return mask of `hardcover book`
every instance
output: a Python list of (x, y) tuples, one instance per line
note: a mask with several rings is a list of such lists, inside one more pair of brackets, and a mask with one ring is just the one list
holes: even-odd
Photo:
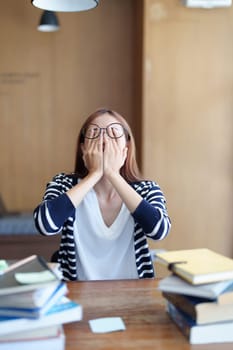
[(0, 308), (2, 307), (31, 308), (38, 308), (43, 306), (51, 296), (59, 287), (62, 282), (58, 282), (58, 284), (50, 285), (44, 285), (42, 288), (40, 287), (37, 289), (30, 291), (7, 294), (8, 295), (2, 295), (0, 299)]
[(233, 304), (224, 304), (222, 305), (204, 298), (195, 297), (179, 294), (164, 292), (162, 294), (164, 298), (176, 307), (182, 311), (190, 317), (195, 321), (197, 325), (211, 323), (231, 321), (233, 322)]
[(45, 299), (43, 303), (38, 306), (25, 305), (21, 306), (19, 302), (17, 306), (17, 301), (20, 301), (22, 295), (18, 293), (15, 300), (11, 305), (8, 299), (4, 306), (4, 301), (5, 297), (3, 296), (1, 297), (0, 316), (22, 317), (33, 318), (37, 318), (43, 315), (55, 304), (65, 295), (67, 294), (68, 290), (66, 285), (64, 282), (60, 282), (60, 284), (56, 288), (52, 290), (52, 292), (50, 288), (50, 294), (47, 294), (47, 299)]
[(31, 331), (27, 331), (18, 333), (18, 332), (0, 337), (0, 350), (39, 350), (43, 349), (56, 350), (65, 350), (65, 336), (63, 328), (61, 325), (58, 325)]
[(216, 323), (201, 325), (197, 325), (193, 319), (189, 317), (179, 309), (172, 304), (168, 302), (167, 307), (167, 311), (169, 315), (174, 322), (181, 331), (188, 339), (191, 344), (197, 344), (220, 343), (224, 343), (229, 342), (229, 343), (233, 342), (233, 321)]
[(66, 297), (62, 297), (62, 299), (56, 304), (44, 315), (36, 319), (23, 318), (19, 317), (14, 317), (0, 316), (0, 336), (17, 332), (33, 330), (37, 329), (44, 328), (51, 326), (63, 324), (80, 321), (82, 318), (82, 306)]
[(53, 271), (42, 257), (35, 255), (33, 255), (18, 261), (14, 264), (10, 265), (0, 276), (0, 296), (7, 295), (15, 293), (20, 293), (28, 291), (32, 291), (45, 286), (53, 285), (57, 285), (61, 282), (56, 273)]
[(212, 299), (217, 300), (219, 304), (229, 303), (233, 301), (233, 280), (222, 281), (220, 282), (210, 283), (198, 285), (193, 285), (187, 282), (178, 276), (174, 275), (171, 275), (166, 277), (159, 281), (158, 285), (158, 289), (162, 291), (167, 292), (182, 294), (200, 297)]
[(201, 284), (221, 281), (226, 280), (233, 279), (233, 259), (217, 253), (211, 250), (204, 248), (199, 249), (182, 250), (172, 251), (168, 251), (162, 252), (157, 254), (157, 262), (161, 263), (166, 265), (169, 270), (178, 275), (192, 284)]

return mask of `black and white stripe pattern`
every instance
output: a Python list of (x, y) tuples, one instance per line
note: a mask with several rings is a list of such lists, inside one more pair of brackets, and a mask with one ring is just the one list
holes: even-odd
[[(59, 254), (59, 261), (63, 275), (64, 280), (78, 280), (77, 270), (76, 251), (74, 236), (74, 231), (75, 209), (68, 198), (65, 193), (77, 183), (77, 178), (72, 175), (67, 175), (62, 173), (55, 176), (51, 182), (47, 184), (47, 188), (42, 203), (34, 210), (34, 216), (36, 227), (41, 234), (48, 235), (56, 234), (61, 232), (61, 240)], [(166, 209), (166, 202), (164, 196), (159, 187), (154, 181), (142, 181), (130, 184), (143, 198), (144, 205), (142, 209), (139, 208), (137, 214), (132, 214), (135, 222), (134, 231), (134, 240), (136, 264), (139, 278), (154, 278), (154, 273), (153, 264), (147, 240), (148, 237), (154, 240), (161, 240), (165, 238), (169, 232), (171, 224)], [(51, 206), (56, 202), (56, 210), (50, 211)], [(149, 232), (145, 232), (145, 227), (151, 227)], [(140, 223), (140, 216), (142, 219)]]

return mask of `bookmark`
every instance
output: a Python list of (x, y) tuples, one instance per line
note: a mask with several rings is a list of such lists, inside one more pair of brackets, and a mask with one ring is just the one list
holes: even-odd
[(185, 264), (188, 262), (186, 261), (177, 261), (175, 262), (169, 263), (167, 267), (169, 271), (175, 272), (174, 269), (174, 267), (178, 264)]

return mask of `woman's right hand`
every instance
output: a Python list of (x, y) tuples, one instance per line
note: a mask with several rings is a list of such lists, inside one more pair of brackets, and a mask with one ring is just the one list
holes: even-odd
[(104, 175), (103, 174), (103, 135), (101, 134), (98, 138), (94, 139), (88, 139), (86, 138), (84, 143), (82, 147), (83, 156), (83, 160), (86, 168), (88, 169), (90, 175), (92, 173), (99, 173), (100, 176)]
[(83, 155), (83, 160), (85, 165), (89, 172), (87, 176), (86, 176), (79, 182), (73, 187), (69, 190), (66, 193), (72, 202), (75, 207), (77, 207), (91, 188), (93, 188), (98, 181), (100, 180), (103, 175), (103, 137), (101, 136), (96, 139), (85, 139), (84, 144), (81, 144)]

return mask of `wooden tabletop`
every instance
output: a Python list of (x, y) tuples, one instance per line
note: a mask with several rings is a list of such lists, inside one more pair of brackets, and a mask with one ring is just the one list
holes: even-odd
[[(157, 284), (157, 280), (124, 280), (126, 281), (68, 282), (69, 298), (79, 302), (83, 307), (83, 320), (80, 322), (64, 325), (66, 336), (66, 350), (118, 350), (122, 349), (143, 350), (217, 350), (232, 350), (233, 343), (219, 344), (197, 345), (191, 345), (171, 320), (165, 311), (165, 304), (160, 292), (156, 290)], [(101, 334), (92, 333), (89, 327), (88, 320), (102, 317), (121, 317), (125, 324), (127, 330)]]

